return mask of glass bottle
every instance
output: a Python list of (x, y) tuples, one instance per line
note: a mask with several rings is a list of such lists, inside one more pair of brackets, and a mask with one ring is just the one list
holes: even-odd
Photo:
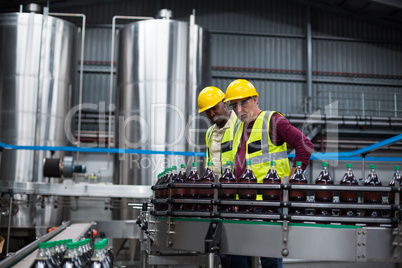
[[(226, 183), (236, 183), (237, 181), (235, 176), (232, 170), (232, 163), (231, 161), (227, 161), (225, 169), (222, 175), (219, 180), (219, 182), (223, 184)], [(236, 189), (219, 189), (218, 193), (219, 199), (236, 199), (236, 193), (237, 193)], [(221, 211), (219, 212), (235, 212), (235, 207), (231, 205), (221, 205), (219, 210)]]
[[(176, 183), (185, 183), (186, 178), (187, 176), (185, 166), (185, 164), (181, 164), (181, 168), (179, 172), (173, 182)], [(185, 198), (185, 189), (181, 188), (174, 188), (173, 191), (173, 196), (171, 196), (175, 199), (181, 199)], [(178, 204), (174, 203), (172, 206), (172, 209), (178, 211), (183, 210), (183, 204)]]
[(34, 262), (33, 263), (30, 267), (31, 268), (52, 268), (54, 267), (49, 257), (45, 252), (46, 247), (47, 247), (46, 243), (39, 243), (38, 246), (38, 250), (37, 255)]
[[(257, 179), (254, 173), (251, 168), (252, 161), (248, 160), (246, 162), (246, 168), (242, 175), (240, 177), (238, 181), (240, 183), (251, 184), (255, 184), (257, 183)], [(256, 200), (257, 192), (257, 190), (243, 189), (239, 189), (238, 192), (239, 199), (254, 200)], [(254, 212), (254, 207), (252, 206), (239, 206), (238, 211), (241, 212), (246, 212), (246, 213), (250, 212)]]
[[(390, 182), (389, 181), (389, 186), (399, 186), (401, 181), (400, 172), (400, 166), (395, 166), (394, 169), (395, 172)], [(388, 194), (389, 203), (392, 204), (396, 203), (395, 202), (395, 194), (396, 193), (392, 192)], [(400, 200), (399, 201), (400, 203)]]
[(57, 240), (59, 241), (54, 241), (54, 250), (55, 258), (57, 259), (57, 263), (60, 265), (62, 264), (63, 260), (63, 250), (61, 244), (62, 246), (62, 240)]
[[(364, 183), (365, 186), (382, 186), (382, 184), (376, 173), (376, 166), (374, 165), (370, 165), (370, 170), (369, 174)], [(364, 203), (379, 204), (383, 203), (382, 202), (382, 196), (381, 192), (365, 192), (364, 191), (363, 196)], [(373, 218), (381, 216), (380, 212), (376, 210), (367, 210), (369, 211), (365, 211), (364, 215), (369, 217), (373, 217)]]
[[(352, 164), (348, 163), (346, 166), (347, 169), (345, 174), (341, 180), (340, 185), (358, 186), (358, 182), (352, 171)], [(358, 192), (343, 191), (345, 192), (340, 191), (339, 196), (340, 202), (343, 203), (358, 203)], [(347, 209), (349, 210), (342, 209), (344, 210), (340, 210), (340, 215), (343, 216), (357, 216), (357, 214), (356, 210)]]
[[(210, 184), (215, 182), (215, 175), (213, 171), (213, 164), (212, 162), (208, 162), (206, 171), (200, 180), (200, 183), (206, 183)], [(199, 192), (199, 198), (208, 199), (213, 199), (214, 194), (214, 190), (212, 188), (210, 189), (200, 189)], [(205, 211), (213, 211), (213, 207), (212, 203), (207, 205), (199, 205), (198, 210)]]
[[(173, 168), (169, 167), (165, 170), (167, 170), (163, 180), (161, 183), (161, 184), (166, 186), (170, 181), (170, 180), (172, 173), (172, 169)], [(168, 198), (169, 190), (170, 189), (166, 188), (162, 190), (162, 198)], [(163, 202), (161, 210), (167, 210), (168, 208), (168, 204)]]
[[(155, 184), (155, 186), (160, 185), (163, 180), (163, 174), (162, 172), (158, 174), (157, 180)], [(157, 199), (161, 198), (162, 192), (163, 191), (159, 189), (155, 189), (154, 194), (155, 194), (155, 198)], [(154, 208), (155, 206), (155, 210), (161, 210), (161, 204), (159, 203), (155, 203)]]
[(69, 268), (82, 267), (83, 265), (82, 259), (81, 258), (78, 253), (78, 246), (76, 242), (70, 242), (72, 243), (68, 243), (67, 246), (66, 253), (65, 253), (62, 267), (65, 268)]
[[(200, 179), (197, 168), (197, 163), (193, 161), (191, 170), (190, 172), (186, 179), (185, 183), (197, 183), (201, 180)], [(187, 198), (194, 199), (199, 197), (199, 189), (191, 188), (186, 188), (185, 191), (185, 198)], [(198, 208), (195, 204), (184, 204), (183, 209), (186, 210), (194, 211), (195, 210)]]
[(56, 241), (48, 241), (47, 243), (46, 241), (45, 254), (47, 254), (50, 260), (54, 267), (59, 267), (61, 264), (55, 253), (55, 248), (54, 250), (55, 242)]
[(105, 267), (104, 264), (105, 257), (103, 249), (104, 245), (102, 244), (104, 243), (98, 242), (94, 244), (94, 251), (91, 258), (90, 267), (93, 268), (103, 268)]
[[(291, 184), (307, 184), (307, 180), (304, 175), (302, 168), (301, 170), (302, 162), (297, 160), (296, 165), (296, 170), (295, 172), (289, 180), (290, 185)], [(302, 190), (290, 190), (289, 193), (289, 200), (292, 201), (300, 201), (305, 202), (307, 198), (307, 192)], [(291, 209), (289, 213), (299, 215), (301, 214), (305, 214), (305, 209), (295, 208), (297, 209)]]
[[(325, 185), (329, 184), (333, 186), (334, 182), (328, 171), (328, 163), (323, 161), (322, 166), (322, 170), (318, 176), (315, 181), (315, 184), (320, 184)], [(315, 194), (315, 201), (318, 202), (332, 203), (333, 201), (333, 192), (331, 191), (316, 191)], [(315, 215), (326, 216), (332, 215), (332, 210), (328, 209), (316, 209), (315, 211)]]
[[(276, 170), (276, 162), (271, 160), (270, 164), (271, 166), (268, 172), (264, 178), (263, 181), (264, 184), (281, 184), (282, 180), (279, 176)], [(264, 190), (262, 191), (263, 195), (263, 200), (266, 201), (280, 201), (281, 199), (281, 191), (279, 190)], [(263, 212), (270, 214), (276, 213), (280, 213), (278, 208), (264, 207)]]

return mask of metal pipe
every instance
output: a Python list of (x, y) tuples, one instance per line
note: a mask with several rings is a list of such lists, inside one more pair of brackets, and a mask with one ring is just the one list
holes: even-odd
[(364, 169), (365, 161), (365, 155), (362, 155), (362, 163), (361, 167), (362, 169), (362, 173), (361, 178), (363, 178), (364, 180), (365, 174), (365, 167)]
[(313, 92), (312, 85), (312, 40), (311, 19), (311, 11), (310, 7), (307, 7), (306, 18), (306, 49), (307, 47), (306, 53), (307, 63), (306, 61), (307, 76), (306, 81), (307, 89), (308, 109), (308, 113), (312, 113), (313, 112), (312, 99)]
[[(80, 67), (80, 72), (79, 93), (79, 108), (78, 113), (79, 111), (78, 120), (78, 124), (77, 143), (77, 147), (80, 147), (80, 143), (81, 121), (81, 116), (82, 110), (81, 112), (82, 99), (83, 81), (83, 77), (84, 51), (85, 37), (86, 21), (86, 17), (84, 14), (66, 13), (50, 13), (48, 14), (54, 16), (75, 17), (82, 17), (82, 27), (81, 46)], [(77, 163), (79, 160), (79, 152), (77, 152)]]
[(214, 265), (214, 261), (215, 255), (212, 251), (212, 253), (207, 253), (208, 257), (208, 266), (209, 268), (213, 268), (215, 267)]
[(6, 255), (8, 255), (9, 251), (9, 243), (10, 239), (11, 225), (12, 209), (13, 197), (13, 191), (11, 190), (9, 190), (10, 199), (9, 200), (9, 204), (10, 204), (9, 208), (9, 212), (8, 217), (9, 217), (8, 221), (7, 236), (6, 251)]

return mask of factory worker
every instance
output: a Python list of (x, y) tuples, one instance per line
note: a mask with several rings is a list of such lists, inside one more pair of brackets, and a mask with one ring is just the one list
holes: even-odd
[(223, 102), (225, 95), (218, 87), (208, 86), (201, 91), (198, 98), (199, 113), (205, 112), (207, 116), (214, 124), (207, 130), (205, 140), (207, 148), (206, 151), (206, 164), (210, 161), (213, 163), (213, 170), (216, 176), (220, 176), (222, 173), (222, 166), (226, 164), (227, 161), (232, 161), (233, 157), (232, 154), (232, 143), (235, 130), (235, 125), (239, 123), (237, 117), (233, 111), (229, 111), (226, 103)]
[[(227, 88), (224, 102), (229, 103), (229, 107), (234, 111), (241, 122), (238, 127), (233, 140), (233, 161), (235, 168), (235, 174), (236, 178), (240, 177), (246, 168), (246, 160), (251, 160), (252, 164), (251, 167), (257, 179), (258, 183), (262, 183), (263, 179), (269, 170), (271, 160), (276, 160), (276, 169), (280, 177), (291, 176), (296, 170), (295, 164), (290, 168), (289, 161), (287, 157), (287, 144), (295, 149), (295, 156), (294, 163), (301, 160), (303, 171), (309, 163), (313, 145), (309, 139), (300, 131), (288, 122), (281, 113), (274, 111), (262, 111), (258, 106), (258, 94), (255, 88), (249, 81), (243, 79), (239, 79), (232, 82)], [(231, 267), (251, 267), (251, 257), (237, 256), (231, 256)], [(270, 258), (261, 258), (262, 267), (282, 267), (282, 259)], [(262, 199), (260, 195), (257, 199)]]

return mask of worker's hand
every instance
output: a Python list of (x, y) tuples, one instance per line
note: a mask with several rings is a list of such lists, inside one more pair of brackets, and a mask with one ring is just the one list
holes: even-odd
[(289, 179), (292, 177), (296, 170), (296, 167), (293, 167), (290, 172), (289, 177)]

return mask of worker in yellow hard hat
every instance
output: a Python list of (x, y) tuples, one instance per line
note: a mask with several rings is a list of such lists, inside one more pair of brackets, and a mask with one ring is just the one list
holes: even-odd
[[(275, 161), (277, 171), (280, 177), (291, 176), (295, 171), (295, 165), (291, 170), (287, 154), (287, 144), (294, 148), (296, 152), (294, 163), (301, 160), (303, 170), (308, 166), (313, 146), (309, 139), (300, 131), (293, 126), (285, 119), (281, 113), (274, 111), (263, 111), (259, 108), (258, 97), (259, 96), (253, 84), (246, 80), (242, 79), (238, 79), (229, 84), (226, 91), (224, 102), (229, 103), (229, 107), (235, 112), (241, 122), (238, 127), (233, 140), (233, 148), (232, 152), (234, 165), (235, 167), (234, 171), (236, 178), (240, 177), (246, 169), (246, 161), (251, 161), (251, 168), (255, 175), (258, 183), (262, 183), (263, 179), (270, 169), (270, 161)], [(245, 256), (231, 256), (231, 267), (250, 267), (251, 259)], [(282, 267), (282, 259), (278, 258), (261, 258), (261, 264), (263, 268), (268, 267)], [(262, 200), (261, 195), (257, 195), (257, 199)]]
[(199, 113), (205, 112), (207, 116), (214, 124), (207, 130), (205, 140), (207, 148), (206, 153), (206, 162), (212, 161), (213, 165), (213, 170), (216, 176), (220, 176), (222, 172), (222, 166), (228, 161), (232, 161), (233, 158), (232, 153), (232, 144), (236, 123), (239, 122), (234, 112), (228, 110), (227, 104), (224, 101), (225, 95), (219, 88), (212, 86), (208, 86), (201, 91), (198, 97), (198, 101)]

